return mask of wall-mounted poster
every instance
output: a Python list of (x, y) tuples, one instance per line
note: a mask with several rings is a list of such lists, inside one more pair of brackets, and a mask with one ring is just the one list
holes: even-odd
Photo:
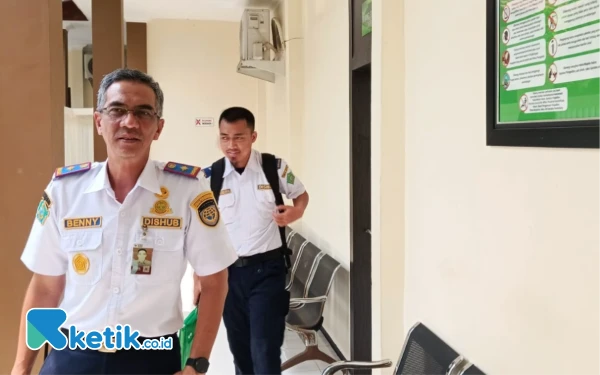
[[(598, 147), (598, 126), (600, 118), (600, 0), (488, 0), (488, 13), (494, 14), (493, 29), (488, 23), (488, 40), (494, 47), (492, 52), (488, 47), (488, 100), (494, 100), (493, 113), (488, 113), (488, 145), (511, 145), (565, 147)], [(490, 77), (490, 65), (493, 66), (493, 83)], [(494, 41), (489, 40), (492, 29)], [(493, 85), (493, 94), (489, 89)], [(494, 8), (490, 11), (491, 3)], [(492, 21), (488, 15), (488, 22)]]

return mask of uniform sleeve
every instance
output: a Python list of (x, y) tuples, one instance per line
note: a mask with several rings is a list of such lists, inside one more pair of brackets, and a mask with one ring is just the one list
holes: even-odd
[(277, 159), (278, 165), (278, 172), (280, 183), (280, 192), (286, 195), (288, 199), (294, 199), (303, 194), (306, 190), (303, 184), (298, 177), (294, 175), (291, 168), (284, 159)]
[(56, 200), (57, 191), (51, 180), (43, 192), (37, 207), (36, 215), (27, 241), (23, 252), (21, 256), (21, 260), (30, 271), (41, 275), (56, 276), (62, 275), (66, 273), (68, 260), (67, 255), (60, 247), (60, 234), (58, 229), (57, 210), (56, 205), (62, 203)]
[(191, 212), (188, 229), (186, 236), (186, 257), (197, 275), (204, 276), (216, 273), (228, 267), (238, 258), (231, 241), (226, 227), (221, 219), (219, 210), (206, 178), (200, 177), (194, 185), (195, 189), (189, 204), (189, 208)]

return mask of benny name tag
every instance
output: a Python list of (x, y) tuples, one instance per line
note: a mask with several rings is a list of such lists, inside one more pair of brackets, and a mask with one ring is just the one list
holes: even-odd
[(81, 218), (68, 218), (64, 219), (64, 229), (73, 229), (94, 228), (98, 228), (102, 227), (102, 217), (85, 217)]

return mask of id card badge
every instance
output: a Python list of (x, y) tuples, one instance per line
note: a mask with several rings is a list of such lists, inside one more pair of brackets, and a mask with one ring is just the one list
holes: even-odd
[(138, 275), (150, 275), (152, 271), (152, 259), (153, 249), (152, 247), (153, 239), (144, 228), (138, 235), (132, 251), (132, 264), (131, 273)]

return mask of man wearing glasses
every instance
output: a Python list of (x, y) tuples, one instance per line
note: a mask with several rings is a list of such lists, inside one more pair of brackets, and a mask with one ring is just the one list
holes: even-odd
[[(66, 320), (59, 326), (63, 336), (69, 337), (69, 326), (85, 333), (92, 331), (104, 332), (106, 327), (128, 326), (140, 335), (139, 342), (148, 339), (172, 340), (172, 347), (155, 350), (118, 349), (107, 339), (100, 348), (52, 349), (39, 374), (67, 373), (72, 374), (176, 374), (199, 374), (207, 372), (209, 355), (218, 331), (227, 290), (228, 266), (237, 259), (208, 183), (198, 167), (176, 163), (160, 163), (149, 158), (151, 143), (159, 138), (164, 125), (162, 113), (164, 99), (161, 87), (149, 76), (136, 70), (120, 69), (105, 76), (101, 82), (94, 122), (107, 147), (108, 160), (58, 168), (43, 192), (29, 238), (20, 259), (34, 273), (25, 296), (17, 353), (11, 374), (30, 374), (37, 352), (28, 348), (26, 335), (27, 313), (32, 308), (59, 307), (66, 312)], [(195, 336), (188, 362), (182, 371), (177, 332), (183, 325), (180, 285), (188, 261), (203, 287)], [(131, 269), (141, 250), (153, 264), (144, 272), (132, 273)]]

